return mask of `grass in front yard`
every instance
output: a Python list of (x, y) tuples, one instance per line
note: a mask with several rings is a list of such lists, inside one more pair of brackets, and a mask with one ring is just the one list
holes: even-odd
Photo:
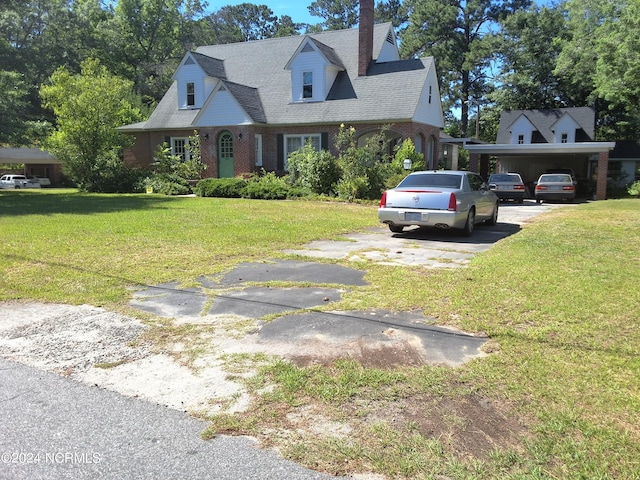
[(314, 239), (330, 237), (376, 224), (369, 207), (332, 203), (246, 200), (242, 199), (172, 198), (155, 195), (101, 195), (83, 194), (70, 190), (44, 190), (40, 192), (0, 191), (0, 237), (2, 241), (2, 261), (0, 283), (0, 300), (25, 299), (107, 306), (128, 298), (127, 286), (136, 285), (155, 285), (170, 281), (189, 282), (201, 275), (214, 275), (243, 261), (262, 260), (283, 249), (299, 246)]
[[(616, 200), (562, 208), (546, 214), (473, 259), (468, 268), (445, 270), (384, 266), (366, 262), (348, 264), (366, 269), (369, 286), (349, 290), (335, 309), (385, 308), (395, 310), (420, 310), (440, 323), (491, 336), (493, 353), (459, 368), (434, 367), (383, 369), (365, 368), (353, 361), (303, 367), (264, 357), (237, 357), (230, 361), (230, 373), (243, 378), (254, 365), (259, 373), (244, 380), (254, 399), (247, 413), (212, 417), (207, 437), (221, 432), (253, 434), (303, 465), (332, 473), (373, 472), (395, 478), (526, 479), (640, 479), (640, 271), (640, 201)], [(280, 257), (281, 251), (376, 224), (375, 207), (314, 202), (274, 202), (145, 196), (84, 195), (69, 190), (35, 192), (0, 192), (0, 300), (23, 299), (120, 307), (128, 302), (131, 285), (155, 285), (172, 280), (188, 283), (199, 276), (220, 273), (241, 262)], [(190, 334), (180, 331), (187, 343)]]

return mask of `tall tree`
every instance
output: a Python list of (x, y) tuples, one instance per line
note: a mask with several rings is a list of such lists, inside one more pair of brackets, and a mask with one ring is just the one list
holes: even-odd
[(609, 114), (617, 112), (615, 122), (610, 129), (609, 135), (615, 134), (618, 139), (626, 139), (638, 141), (640, 137), (640, 113), (638, 107), (640, 100), (640, 0), (619, 0), (608, 3), (608, 15), (596, 33), (596, 51), (598, 56), (594, 81), (596, 94), (607, 103)]
[(103, 59), (111, 71), (124, 78), (128, 78), (134, 81), (135, 89), (150, 101), (158, 101), (171, 83), (171, 76), (186, 51), (192, 47), (195, 41), (193, 25), (197, 16), (203, 14), (202, 6), (199, 0), (118, 0), (113, 19), (103, 27), (103, 31), (112, 48), (112, 53), (109, 59)]
[[(102, 10), (100, 0), (40, 0), (36, 2), (25, 2), (21, 0), (4, 0), (0, 5), (0, 68), (6, 72), (15, 72), (21, 75), (17, 91), (21, 93), (20, 109), (9, 113), (21, 122), (22, 132), (12, 139), (20, 144), (38, 143), (44, 120), (52, 121), (50, 114), (41, 108), (38, 90), (41, 84), (60, 66), (65, 66), (75, 72), (79, 71), (81, 61), (92, 51), (98, 52), (99, 46), (96, 42), (95, 25), (108, 16), (108, 11)], [(4, 90), (0, 96), (14, 96)], [(13, 107), (17, 109), (17, 104), (13, 102)], [(5, 81), (10, 77), (5, 76)]]
[(56, 117), (56, 129), (48, 138), (45, 145), (62, 163), (64, 172), (84, 190), (101, 190), (97, 185), (103, 185), (106, 178), (111, 175), (116, 176), (121, 171), (123, 150), (130, 144), (131, 138), (117, 131), (115, 127), (140, 121), (143, 117), (132, 93), (133, 83), (113, 76), (95, 60), (89, 59), (82, 63), (81, 74), (75, 75), (63, 66), (55, 71), (48, 84), (43, 86), (40, 90), (45, 107), (52, 109)]
[(563, 81), (555, 73), (556, 64), (563, 44), (568, 40), (563, 12), (558, 8), (532, 6), (529, 10), (516, 12), (505, 18), (501, 25), (500, 35), (496, 37), (496, 50), (500, 58), (501, 74), (497, 80), (500, 87), (491, 97), (503, 109), (557, 108), (561, 107), (584, 106), (583, 100), (574, 100), (568, 93)]
[(323, 18), (324, 20), (320, 25), (326, 30), (338, 30), (351, 28), (359, 24), (359, 0), (316, 0), (309, 5), (308, 10), (311, 15)]
[(219, 25), (226, 26), (226, 30), (233, 33), (229, 39), (224, 39), (216, 43), (229, 43), (228, 40), (235, 41), (245, 41), (260, 40), (274, 37), (278, 29), (278, 18), (274, 15), (272, 10), (266, 5), (257, 5), (249, 3), (241, 3), (243, 4), (222, 7), (215, 15), (217, 17)]
[(403, 5), (402, 0), (390, 0), (386, 1), (380, 1), (376, 4), (375, 15), (376, 21), (383, 22), (391, 22), (396, 29), (398, 29), (408, 21), (408, 15), (407, 8)]
[(487, 90), (489, 68), (494, 60), (493, 43), (493, 29), (510, 14), (530, 6), (530, 0), (407, 0), (404, 5), (408, 8), (409, 18), (408, 26), (401, 33), (401, 53), (405, 58), (428, 55), (435, 56), (441, 80), (441, 87), (445, 105), (450, 108), (456, 106), (461, 108), (462, 135), (468, 135), (469, 106), (478, 108)]

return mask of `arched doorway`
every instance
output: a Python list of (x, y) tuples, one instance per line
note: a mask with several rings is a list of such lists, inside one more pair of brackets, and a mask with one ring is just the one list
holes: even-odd
[(234, 168), (234, 153), (233, 136), (230, 132), (226, 131), (219, 136), (218, 143), (218, 178), (233, 178), (235, 173)]

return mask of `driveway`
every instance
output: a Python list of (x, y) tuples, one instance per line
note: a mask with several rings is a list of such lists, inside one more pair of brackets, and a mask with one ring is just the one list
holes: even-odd
[(568, 204), (537, 204), (532, 200), (527, 200), (523, 204), (509, 203), (501, 203), (497, 226), (478, 225), (472, 237), (464, 237), (454, 230), (418, 229), (406, 229), (402, 234), (392, 234), (387, 227), (382, 225), (361, 233), (346, 235), (343, 240), (322, 240), (313, 242), (304, 248), (295, 250), (287, 250), (286, 253), (314, 258), (344, 259), (353, 260), (367, 260), (388, 265), (411, 266), (427, 268), (456, 268), (466, 266), (475, 254), (487, 250), (500, 240), (516, 233), (529, 221), (540, 214)]

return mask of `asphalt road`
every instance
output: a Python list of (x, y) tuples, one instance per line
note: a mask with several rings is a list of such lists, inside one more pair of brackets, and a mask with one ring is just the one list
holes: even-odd
[(209, 441), (202, 440), (199, 435), (206, 427), (206, 423), (179, 411), (124, 396), (22, 365), (0, 357), (0, 414), (2, 419), (0, 438), (0, 480), (55, 480), (95, 478), (120, 480), (209, 479), (315, 479), (332, 478), (305, 469), (294, 463), (283, 460), (273, 451), (260, 450), (250, 438), (222, 436)]

